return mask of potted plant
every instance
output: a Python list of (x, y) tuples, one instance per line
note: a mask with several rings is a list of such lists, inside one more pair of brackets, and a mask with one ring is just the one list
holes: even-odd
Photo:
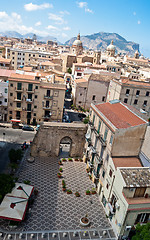
[(75, 195), (76, 197), (80, 197), (80, 193), (77, 191), (76, 190)]
[(63, 172), (62, 166), (60, 169), (59, 167), (59, 171), (62, 172)]
[(92, 177), (90, 173), (89, 175), (89, 179), (92, 180)]
[(92, 188), (91, 192), (92, 194), (96, 194), (96, 189), (94, 188)]
[(62, 174), (60, 172), (58, 173), (57, 174), (58, 178), (61, 178)]
[(72, 194), (72, 191), (69, 189), (67, 189), (67, 194)]
[(80, 224), (84, 227), (88, 226), (90, 223), (89, 218), (88, 220), (88, 215), (86, 214), (84, 218), (83, 216), (80, 220)]
[(68, 161), (71, 161), (69, 162), (73, 161), (72, 158), (68, 158)]
[(73, 159), (76, 161), (79, 161), (78, 158)]
[(88, 168), (86, 170), (88, 174), (90, 171), (90, 169)]
[(65, 162), (67, 161), (66, 158), (63, 158), (62, 161)]
[(63, 185), (62, 188), (63, 191), (66, 191), (66, 185)]
[(90, 195), (91, 194), (90, 190), (86, 190), (86, 195)]
[(62, 180), (62, 185), (66, 185), (65, 182), (65, 180)]
[(82, 162), (83, 162), (83, 159), (81, 157), (79, 161)]
[(63, 165), (61, 159), (58, 163), (59, 165)]

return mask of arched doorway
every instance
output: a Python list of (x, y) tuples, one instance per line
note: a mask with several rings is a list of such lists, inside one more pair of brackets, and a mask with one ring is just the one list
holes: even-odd
[(71, 138), (66, 136), (67, 137), (62, 138), (59, 145), (59, 156), (62, 157), (69, 157), (70, 155), (70, 153), (72, 142)]

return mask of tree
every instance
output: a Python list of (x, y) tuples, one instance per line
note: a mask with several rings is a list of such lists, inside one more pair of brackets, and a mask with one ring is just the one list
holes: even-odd
[(132, 240), (150, 240), (150, 223), (149, 223), (142, 225), (140, 225), (139, 222), (136, 226), (136, 232), (134, 236), (133, 235)]
[(17, 163), (17, 160), (21, 160), (22, 158), (22, 150), (20, 149), (14, 150), (16, 149), (10, 149), (9, 154), (8, 152), (9, 158), (11, 163)]
[(70, 75), (72, 72), (71, 68), (69, 67), (67, 70), (67, 71)]
[(6, 194), (11, 192), (12, 190), (12, 189), (15, 185), (13, 177), (7, 174), (0, 174), (0, 194), (1, 198), (0, 199), (1, 201)]

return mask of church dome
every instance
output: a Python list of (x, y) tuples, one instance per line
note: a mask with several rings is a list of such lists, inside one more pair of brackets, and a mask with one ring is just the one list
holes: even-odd
[(108, 48), (106, 49), (110, 51), (115, 50), (115, 46), (113, 45), (113, 41), (112, 39), (111, 44), (107, 47)]
[(77, 38), (73, 43), (74, 46), (82, 46), (82, 41), (80, 39), (80, 32), (77, 37)]
[(73, 43), (73, 45), (78, 46), (82, 46), (82, 44), (81, 40), (77, 40), (77, 38)]

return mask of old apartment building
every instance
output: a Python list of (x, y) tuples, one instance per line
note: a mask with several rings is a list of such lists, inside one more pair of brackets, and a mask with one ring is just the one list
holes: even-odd
[(20, 119), (22, 123), (31, 124), (39, 123), (43, 121), (61, 121), (62, 119), (65, 91), (65, 85), (62, 83), (55, 83), (54, 75), (51, 79), (44, 78), (40, 78), (40, 76), (35, 76), (29, 75), (12, 73), (9, 79), (8, 106), (8, 122), (12, 119)]
[(107, 101), (112, 101), (110, 100), (118, 99), (127, 104), (131, 105), (140, 110), (148, 116), (146, 117), (150, 117), (150, 83), (149, 81), (131, 80), (127, 78), (121, 78), (120, 80), (112, 79), (110, 83), (108, 92)]
[[(147, 189), (146, 182), (136, 183), (132, 182), (131, 186), (128, 184), (119, 171), (118, 168), (141, 168), (143, 166), (139, 158), (139, 154), (143, 143), (147, 126), (147, 122), (141, 118), (132, 111), (127, 106), (120, 102), (115, 100), (106, 103), (102, 103), (97, 105), (91, 104), (90, 115), (90, 120), (86, 136), (86, 140), (84, 156), (84, 161), (87, 162), (87, 168), (91, 179), (95, 183), (100, 200), (103, 204), (105, 210), (118, 236), (123, 234), (128, 235), (137, 218), (139, 219), (139, 214), (145, 214), (147, 220), (149, 219), (150, 207), (150, 192), (149, 185)], [(127, 188), (132, 188), (131, 195)], [(138, 195), (138, 191), (144, 191)], [(147, 174), (149, 174), (149, 168), (147, 170)], [(138, 198), (142, 196), (142, 199)], [(145, 206), (146, 210), (143, 210)]]

